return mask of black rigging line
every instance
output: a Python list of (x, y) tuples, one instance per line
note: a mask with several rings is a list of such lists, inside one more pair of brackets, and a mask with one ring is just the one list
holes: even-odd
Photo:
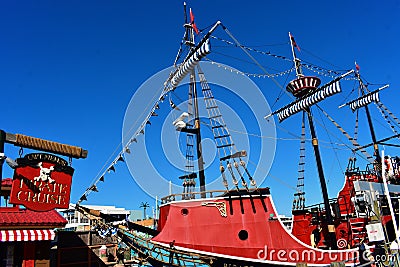
[(349, 97), (351, 96), (358, 87), (358, 83), (355, 79), (354, 81), (353, 88), (349, 94), (345, 97), (344, 97), (343, 101), (338, 105), (340, 106), (345, 103), (348, 102)]
[[(323, 128), (325, 131), (327, 135), (329, 140), (329, 144), (330, 144), (332, 149), (334, 152), (335, 157), (338, 163), (340, 170), (344, 173), (343, 169), (340, 163), (339, 157), (335, 148), (334, 147), (334, 143), (333, 143), (330, 135), (325, 124), (325, 122), (323, 118), (319, 109), (318, 108), (318, 113), (320, 117), (321, 123), (322, 121)], [(327, 182), (329, 183), (329, 179), (330, 181), (329, 177)]]
[[(332, 135), (336, 140), (337, 138), (338, 142), (342, 144), (346, 147), (351, 151), (354, 151), (354, 148), (351, 146), (345, 143), (341, 138), (337, 136), (326, 128), (327, 133), (331, 133), (328, 135), (330, 136)], [(368, 159), (366, 155), (362, 154), (359, 153), (361, 152), (356, 152), (357, 155), (361, 158), (367, 161), (368, 161)], [(318, 105), (315, 105), (319, 110), (323, 112), (326, 117), (328, 116), (326, 112)], [(321, 122), (318, 120), (316, 120), (317, 123), (321, 125)], [(329, 120), (329, 117), (328, 118)]]
[[(284, 92), (283, 90), (279, 90), (279, 92), (278, 96), (275, 100), (271, 107), (272, 110), (274, 107), (278, 102), (281, 98), (283, 96)], [(283, 84), (287, 84), (288, 79), (289, 79), (290, 74), (289, 72), (286, 76), (286, 78)], [(292, 69), (294, 66), (294, 62), (291, 67)]]
[(340, 67), (320, 57), (312, 53), (306, 49), (305, 50), (302, 46), (301, 50), (305, 52), (313, 57), (314, 57), (336, 68), (342, 69), (344, 69)]
[[(247, 46), (246, 46), (236, 42), (238, 41), (234, 39), (236, 38), (231, 38), (234, 36), (229, 36), (234, 42), (223, 39), (215, 36), (210, 36), (213, 38), (222, 42), (226, 42), (225, 43), (234, 47), (237, 47), (245, 50), (255, 52), (264, 55), (272, 56), (272, 57), (281, 59), (287, 61), (291, 61), (293, 60), (287, 57), (271, 53), (270, 51), (263, 51)], [(227, 33), (228, 35), (231, 33)]]

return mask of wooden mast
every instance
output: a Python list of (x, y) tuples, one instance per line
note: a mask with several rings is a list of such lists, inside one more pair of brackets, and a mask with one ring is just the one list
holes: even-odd
[[(193, 69), (190, 74), (190, 84), (189, 84), (192, 94), (194, 117), (194, 133), (196, 136), (196, 148), (198, 167), (199, 181), (199, 185), (202, 199), (206, 197), (205, 189), (205, 182), (204, 163), (202, 151), (201, 139), (200, 122), (200, 118), (198, 104), (198, 99), (196, 81), (196, 76), (195, 69)], [(185, 44), (189, 47), (191, 54), (195, 49), (194, 31), (193, 27), (192, 22), (188, 23), (186, 7), (186, 3), (184, 3), (185, 21), (184, 27), (186, 28), (185, 40)]]
[[(310, 107), (306, 107), (305, 111), (307, 115), (309, 127), (312, 139), (312, 144), (316, 161), (317, 167), (323, 199), (325, 211), (327, 236), (329, 247), (333, 248), (337, 248), (334, 222), (329, 201), (329, 199), (326, 182), (323, 169), (321, 156), (320, 154), (318, 140), (314, 125), (313, 119)], [(296, 55), (295, 48), (299, 49), (299, 48), (290, 32), (289, 33), (289, 37), (292, 51), (293, 59), (295, 66), (297, 79), (305, 79), (309, 78), (303, 75), (300, 62)], [(306, 88), (298, 93), (295, 91), (291, 92), (298, 98), (300, 98), (310, 90), (310, 88)]]
[[(374, 154), (377, 159), (379, 159), (380, 155), (378, 144), (375, 133), (374, 128), (372, 121), (370, 112), (367, 104), (363, 107), (365, 108), (368, 124), (370, 131), (372, 142), (373, 142)], [(357, 70), (355, 74), (359, 82), (359, 84), (362, 96), (366, 95), (365, 94), (365, 86), (362, 81), (360, 77), (360, 75), (358, 69)]]

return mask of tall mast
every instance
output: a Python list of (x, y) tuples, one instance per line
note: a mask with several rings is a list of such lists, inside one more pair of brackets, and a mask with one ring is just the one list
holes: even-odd
[[(377, 142), (373, 124), (372, 122), (371, 115), (369, 111), (368, 105), (365, 105), (364, 108), (365, 108), (368, 124), (370, 131), (371, 137), (373, 144), (374, 150), (374, 154), (378, 159), (380, 154), (379, 151), (378, 144)], [(365, 94), (365, 86), (362, 81), (360, 77), (360, 75), (358, 69), (357, 70), (355, 74), (359, 82), (359, 84), (362, 96), (366, 95)]]
[[(328, 240), (330, 243), (330, 247), (335, 248), (336, 246), (336, 239), (335, 232), (334, 223), (329, 202), (329, 198), (322, 163), (317, 136), (316, 133), (310, 107), (304, 109), (307, 114), (308, 122), (312, 139), (312, 144), (316, 161), (324, 205), (326, 218), (328, 236)], [(288, 90), (292, 92), (298, 99), (305, 95), (311, 90), (317, 88), (310, 86), (305, 86), (302, 84), (315, 84), (311, 81), (318, 79), (318, 86), (320, 82), (318, 78), (314, 77), (307, 77), (303, 75), (301, 67), (301, 62), (296, 55), (295, 48), (300, 50), (293, 37), (289, 31), (289, 35), (294, 62), (296, 70), (296, 75), (297, 79), (291, 82), (292, 86), (288, 86)], [(293, 89), (293, 85), (297, 85), (297, 89), (296, 86)], [(296, 82), (296, 80), (300, 81), (302, 82)]]
[(292, 36), (290, 32), (289, 31), (289, 36), (290, 40), (292, 53), (293, 59), (293, 61), (295, 65), (296, 74), (297, 78), (303, 77), (304, 76), (302, 72), (301, 66), (301, 62), (299, 58), (298, 59), (295, 50), (295, 48), (299, 49), (299, 47), (295, 41), (293, 36)]
[[(205, 185), (204, 162), (202, 152), (200, 124), (200, 118), (198, 104), (198, 99), (196, 81), (196, 76), (194, 68), (190, 74), (190, 89), (189, 89), (192, 93), (193, 106), (194, 118), (194, 133), (196, 136), (196, 147), (198, 167), (199, 181), (200, 190), (202, 199), (206, 197), (205, 190)], [(192, 53), (195, 48), (194, 31), (193, 27), (192, 22), (188, 23), (187, 14), (186, 3), (184, 3), (185, 21), (184, 26), (186, 30), (185, 39), (185, 43)]]

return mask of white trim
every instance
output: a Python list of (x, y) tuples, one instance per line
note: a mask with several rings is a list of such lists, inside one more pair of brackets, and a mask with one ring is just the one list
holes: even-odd
[(4, 242), (23, 241), (37, 241), (48, 240), (52, 240), (55, 238), (55, 234), (54, 230), (46, 229), (42, 230), (0, 230), (0, 242)]
[[(281, 266), (296, 266), (296, 262), (273, 261), (269, 260), (264, 260), (252, 258), (248, 258), (235, 256), (216, 253), (209, 252), (193, 249), (178, 246), (174, 246), (178, 251), (180, 250), (192, 253), (194, 253), (202, 255), (212, 256), (221, 258), (229, 260), (231, 259), (236, 260), (251, 262), (255, 262), (265, 264), (271, 264)], [(317, 264), (315, 263), (307, 263), (307, 266), (325, 267), (328, 265), (325, 263)], [(156, 241), (150, 241), (153, 243), (167, 248), (170, 249), (170, 245), (168, 244), (161, 243)], [(354, 263), (346, 263), (345, 266), (354, 266)]]

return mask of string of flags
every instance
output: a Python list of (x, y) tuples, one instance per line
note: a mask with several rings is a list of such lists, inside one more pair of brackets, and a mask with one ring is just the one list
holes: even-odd
[[(302, 63), (301, 66), (304, 67), (313, 72), (316, 73), (321, 76), (325, 76), (327, 77), (334, 78), (341, 74), (340, 72), (331, 70), (325, 69), (321, 67), (309, 64), (306, 64)], [(344, 78), (342, 79), (344, 80), (354, 80), (358, 79), (354, 76), (348, 76)]]
[[(268, 51), (263, 51), (253, 48), (245, 46), (242, 45), (241, 48), (243, 48), (249, 51), (255, 52), (260, 54), (265, 55), (271, 56), (275, 58), (278, 58), (283, 60), (292, 62), (293, 60), (287, 57), (279, 55), (274, 54)], [(218, 40), (225, 43), (229, 45), (233, 45), (233, 46), (237, 47), (237, 44), (233, 42), (223, 39), (219, 37), (213, 36), (211, 35), (210, 37), (214, 39)]]
[(112, 162), (110, 166), (102, 173), (98, 179), (96, 179), (94, 183), (88, 188), (86, 190), (80, 198), (77, 203), (78, 206), (82, 201), (86, 201), (87, 200), (87, 196), (92, 192), (99, 192), (97, 185), (98, 182), (104, 182), (106, 173), (114, 172), (116, 171), (115, 166), (117, 162), (125, 162), (124, 158), (123, 157), (121, 152)]
[[(307, 64), (302, 63), (301, 65), (310, 70), (320, 75), (332, 78), (334, 78), (341, 74), (340, 72), (326, 69), (315, 65)], [(274, 54), (268, 51), (263, 51), (249, 47), (245, 46), (241, 47), (247, 50), (251, 51), (264, 55), (266, 55), (281, 59), (287, 61), (294, 61), (290, 58), (287, 58), (287, 57)], [(209, 36), (212, 38), (233, 46), (238, 46), (234, 42), (226, 40), (222, 38), (214, 36)], [(250, 77), (267, 77), (269, 76), (264, 74), (260, 74), (242, 73)], [(346, 77), (345, 80), (352, 80), (357, 79), (354, 77)], [(297, 48), (300, 52), (300, 47), (298, 46), (296, 42), (294, 44), (295, 48)], [(272, 74), (271, 78), (272, 77), (275, 77), (280, 76), (279, 73), (277, 74)], [(357, 63), (355, 67), (358, 71), (360, 67), (358, 64)], [(239, 72), (238, 74), (243, 74)], [(290, 40), (294, 40), (294, 38)], [(291, 38), (293, 37), (292, 35)]]
[(228, 70), (231, 72), (242, 75), (250, 77), (261, 78), (270, 78), (282, 76), (286, 75), (290, 73), (296, 69), (293, 66), (291, 69), (283, 71), (278, 73), (270, 74), (263, 74), (251, 73), (240, 71), (236, 69), (232, 68), (228, 66), (214, 61), (209, 59), (210, 58), (205, 58), (206, 60), (212, 64), (217, 66), (218, 67), (226, 69), (224, 70)]
[[(171, 72), (169, 77), (165, 82), (162, 90), (157, 100), (146, 117), (126, 144), (122, 146), (122, 150), (106, 169), (101, 174), (90, 187), (88, 187), (79, 199), (76, 205), (79, 205), (82, 201), (86, 201), (88, 196), (92, 192), (99, 192), (97, 185), (100, 182), (104, 182), (106, 173), (116, 172), (115, 165), (119, 162), (125, 162), (123, 155), (125, 153), (130, 154), (131, 150), (130, 146), (134, 143), (138, 143), (138, 137), (145, 134), (145, 129), (147, 125), (151, 125), (151, 118), (159, 115), (155, 112), (160, 108), (160, 104), (164, 102), (165, 98), (169, 95), (171, 91), (175, 90), (177, 83), (184, 78), (197, 63), (203, 58), (220, 67), (235, 73), (252, 77), (264, 78), (267, 77), (269, 78), (287, 75), (296, 69), (294, 67), (285, 71), (273, 74), (261, 74), (249, 73), (237, 70), (211, 60), (204, 56), (210, 52), (209, 50), (208, 39), (192, 56), (184, 60), (181, 64), (177, 65), (175, 70)], [(276, 55), (269, 52), (261, 51), (253, 48), (242, 46), (244, 49), (288, 61), (292, 61), (293, 60), (282, 56)], [(303, 65), (309, 69), (320, 74), (326, 74), (327, 70), (307, 64)], [(230, 45), (238, 46), (236, 44), (218, 37), (212, 36), (210, 37), (224, 42)], [(176, 110), (180, 110), (170, 98), (169, 101), (170, 107)], [(191, 20), (191, 23), (194, 24), (194, 16)], [(329, 71), (328, 75), (332, 75)]]
[(98, 235), (102, 238), (110, 237), (114, 236), (118, 233), (118, 229), (114, 227), (110, 227), (103, 225), (94, 225), (96, 226), (92, 227), (92, 230), (97, 231)]
[[(166, 96), (177, 87), (179, 83), (198, 63), (202, 58), (210, 52), (209, 39), (206, 39), (201, 46), (194, 51), (180, 64), (176, 66), (175, 70), (171, 72), (167, 80), (163, 83), (163, 88), (158, 99), (152, 107), (150, 111), (143, 121), (134, 133), (128, 142), (123, 146), (122, 150), (105, 171), (95, 181), (84, 193), (80, 198), (77, 203), (78, 206), (82, 201), (86, 201), (88, 195), (92, 192), (98, 192), (96, 184), (101, 181), (104, 182), (104, 178), (105, 174), (111, 172), (115, 172), (115, 166), (117, 162), (122, 161), (124, 162), (123, 153), (131, 153), (130, 147), (132, 143), (137, 143), (137, 139), (139, 135), (144, 135), (146, 126), (151, 124), (150, 118), (157, 116), (156, 110), (160, 109), (160, 104), (164, 101)], [(177, 106), (170, 99), (170, 104), (172, 108), (177, 109)], [(192, 13), (191, 23), (194, 24), (194, 17)]]
[[(171, 72), (169, 77), (164, 84), (163, 89), (160, 95), (148, 114), (132, 136), (129, 140), (123, 147), (121, 152), (117, 156), (105, 170), (95, 181), (90, 187), (88, 187), (79, 199), (77, 205), (87, 200), (88, 195), (93, 192), (99, 192), (97, 185), (100, 182), (105, 182), (105, 174), (112, 172), (116, 172), (115, 165), (119, 162), (125, 162), (123, 155), (125, 153), (131, 154), (130, 146), (134, 143), (138, 143), (138, 137), (145, 134), (145, 128), (147, 125), (151, 125), (150, 119), (155, 116), (159, 116), (157, 115), (156, 110), (160, 109), (160, 104), (163, 103), (167, 95), (176, 88), (176, 85), (172, 84), (172, 80), (176, 79), (176, 75), (178, 74), (182, 76), (187, 74), (187, 71), (181, 72), (182, 67), (187, 65), (185, 61), (178, 65), (175, 71)], [(264, 74), (253, 74), (249, 73), (239, 72), (240, 74), (247, 75), (255, 77), (264, 77)], [(269, 77), (275, 77), (272, 75), (284, 75), (294, 70), (294, 68), (283, 72), (282, 73), (269, 75)], [(169, 99), (170, 105), (172, 109), (179, 110), (179, 109), (171, 99)], [(225, 66), (216, 62), (211, 61), (211, 63), (225, 68)], [(232, 72), (237, 70), (230, 69), (231, 73)]]
[[(160, 109), (160, 104), (164, 102), (167, 94), (171, 91), (171, 86), (167, 83), (171, 80), (172, 74), (171, 74), (170, 78), (165, 82), (163, 90), (158, 99), (153, 106), (148, 114), (140, 125), (139, 127), (129, 140), (123, 147), (122, 151), (118, 155), (112, 162), (99, 177), (95, 181), (82, 195), (76, 204), (79, 205), (83, 201), (87, 201), (88, 195), (92, 192), (98, 192), (97, 183), (105, 181), (105, 174), (112, 172), (116, 172), (115, 165), (119, 162), (125, 162), (123, 155), (125, 153), (130, 154), (131, 152), (130, 146), (134, 143), (138, 143), (138, 136), (145, 134), (145, 128), (147, 125), (151, 125), (150, 119), (159, 115), (155, 111)], [(180, 110), (171, 99), (170, 98), (170, 105), (172, 109)]]

